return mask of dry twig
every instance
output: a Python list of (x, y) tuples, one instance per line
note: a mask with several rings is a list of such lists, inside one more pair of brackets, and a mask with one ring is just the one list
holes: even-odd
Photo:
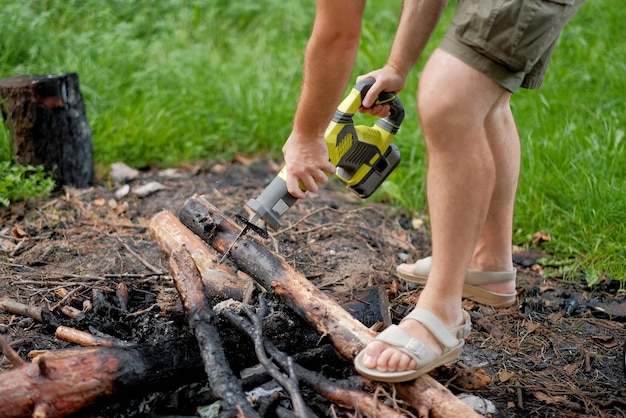
[(27, 305), (21, 303), (9, 298), (10, 297), (5, 296), (5, 297), (0, 298), (0, 308), (1, 308), (8, 312), (15, 314), (29, 317), (39, 322), (43, 322), (42, 315), (42, 309), (39, 307)]
[(17, 353), (4, 338), (0, 334), (0, 352), (12, 363), (14, 367), (18, 367), (22, 366), (26, 363)]
[[(262, 342), (264, 348), (272, 357), (276, 361), (286, 370), (293, 370), (294, 376), (296, 373), (300, 381), (305, 382), (314, 388), (314, 390), (332, 402), (347, 408), (349, 408), (364, 414), (367, 416), (395, 418), (413, 416), (406, 411), (399, 412), (378, 401), (376, 397), (364, 392), (342, 387), (337, 382), (332, 382), (324, 377), (305, 368), (292, 361), (290, 357), (276, 348), (272, 342), (267, 340)], [(254, 331), (251, 324), (230, 310), (226, 309), (219, 312), (234, 325), (241, 329), (249, 335), (254, 335)]]
[(243, 318), (231, 312), (229, 318), (238, 323), (240, 328), (253, 340), (256, 356), (265, 369), (289, 394), (292, 400), (295, 415), (300, 418), (306, 418), (309, 414), (299, 391), (297, 378), (293, 372), (291, 359), (288, 360), (288, 367), (289, 377), (285, 377), (266, 355), (263, 340), (262, 326), (261, 319), (266, 313), (266, 309), (264, 294), (259, 295), (259, 312), (255, 314), (250, 307), (242, 304), (241, 306), (250, 320), (247, 324)]

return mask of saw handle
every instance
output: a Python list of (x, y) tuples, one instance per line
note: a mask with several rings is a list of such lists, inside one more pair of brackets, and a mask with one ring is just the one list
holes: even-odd
[[(402, 103), (395, 93), (382, 91), (379, 95), (374, 104), (377, 105), (388, 105), (390, 108), (390, 115), (380, 120), (377, 124), (382, 128), (393, 134), (396, 134), (405, 116), (404, 108)], [(358, 82), (357, 83), (354, 88), (360, 92), (361, 98), (361, 103), (375, 82), (375, 78), (369, 77)]]

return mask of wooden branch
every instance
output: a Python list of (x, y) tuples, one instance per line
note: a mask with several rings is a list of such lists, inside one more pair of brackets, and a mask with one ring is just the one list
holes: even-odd
[(210, 295), (220, 299), (230, 299), (241, 300), (250, 282), (237, 278), (234, 271), (225, 264), (217, 265), (218, 255), (207, 247), (204, 241), (189, 231), (179, 220), (175, 215), (167, 211), (155, 214), (150, 223), (150, 234), (154, 241), (170, 256), (175, 252), (184, 248), (190, 253), (191, 257), (201, 274), (203, 283)]
[(40, 322), (46, 326), (54, 329), (59, 326), (58, 320), (53, 313), (40, 307), (28, 305), (18, 302), (6, 296), (0, 298), (0, 308), (11, 313), (28, 317)]
[[(323, 335), (328, 337), (339, 352), (351, 361), (373, 338), (375, 334), (344, 310), (332, 297), (321, 291), (280, 257), (274, 254), (249, 235), (240, 240), (230, 251), (230, 256), (237, 266), (250, 275), (264, 287), (275, 292), (283, 301)], [(223, 253), (230, 245), (242, 229), (226, 217), (203, 196), (195, 195), (184, 204), (179, 215), (181, 222), (218, 252)], [(403, 388), (402, 392), (403, 399), (420, 411), (426, 410), (434, 417), (480, 417), (477, 413), (457, 399), (453, 394), (427, 374), (414, 381), (395, 386)]]
[[(228, 292), (224, 292), (223, 283), (223, 277), (225, 273), (218, 272), (217, 255), (206, 250), (206, 244), (184, 226), (170, 212), (162, 212), (154, 217), (151, 223), (150, 232), (155, 239), (170, 256), (171, 271), (182, 298), (187, 300), (184, 306), (192, 306), (195, 312), (212, 311), (200, 289), (202, 285), (208, 285), (210, 289), (207, 293), (217, 292), (219, 297), (223, 297), (226, 293), (231, 295), (239, 296), (238, 301), (243, 296), (237, 292), (233, 292), (232, 289), (243, 289), (247, 281), (228, 275), (229, 283), (235, 283)], [(354, 311), (357, 316), (371, 319), (375, 315), (364, 309), (359, 309), (363, 303), (348, 303), (349, 307)], [(376, 296), (381, 297), (380, 289), (376, 288), (365, 297), (369, 302)], [(199, 274), (198, 265), (202, 266), (203, 272), (203, 278), (202, 282), (192, 280), (191, 278)], [(218, 337), (213, 350), (201, 346), (201, 352), (211, 352), (215, 349), (220, 349)], [(210, 364), (212, 370), (216, 360), (205, 359), (205, 364)], [(189, 320), (192, 329), (196, 329), (197, 324), (193, 324), (191, 316)], [(270, 329), (278, 328), (269, 321)], [(316, 341), (318, 337), (314, 338), (305, 338), (305, 340)], [(217, 332), (211, 332), (209, 336), (218, 336)], [(291, 333), (298, 333), (291, 327)], [(211, 382), (211, 387), (216, 388), (215, 384)]]
[[(322, 335), (329, 338), (337, 349), (348, 359), (354, 358), (375, 335), (339, 305), (332, 297), (320, 290), (281, 258), (277, 256), (252, 238), (252, 234), (248, 234), (240, 239), (230, 252), (230, 256), (239, 268), (250, 275), (266, 289), (275, 293), (286, 304)], [(179, 217), (182, 223), (211, 246), (219, 253), (225, 252), (241, 230), (239, 226), (225, 217), (207, 200), (202, 196), (195, 195), (186, 202), (181, 210)]]
[(191, 255), (183, 249), (173, 252), (170, 258), (170, 268), (178, 290), (181, 296), (190, 326), (196, 337), (204, 363), (209, 382), (213, 392), (219, 395), (224, 402), (227, 410), (234, 411), (239, 407), (246, 417), (254, 418), (259, 416), (246, 399), (242, 389), (228, 364), (219, 335), (215, 315), (204, 294), (204, 289), (200, 273), (194, 263), (190, 261)]
[(84, 347), (97, 346), (133, 346), (134, 344), (111, 337), (107, 338), (94, 335), (90, 333), (66, 326), (58, 326), (55, 331), (55, 337), (61, 340), (71, 342)]
[[(272, 357), (276, 361), (280, 363), (284, 369), (290, 368), (294, 370), (299, 380), (305, 381), (308, 384), (318, 393), (330, 401), (344, 407), (352, 409), (373, 417), (382, 416), (389, 418), (399, 417), (403, 416), (396, 411), (380, 402), (369, 394), (352, 388), (348, 389), (335, 382), (330, 381), (322, 376), (311, 371), (296, 363), (290, 362), (288, 357), (281, 351), (270, 341), (264, 341), (264, 347)], [(254, 338), (254, 331), (253, 324), (246, 321), (240, 316), (230, 310), (225, 310), (222, 314), (234, 325), (242, 329), (252, 338)]]
[(267, 313), (267, 308), (263, 293), (259, 297), (259, 306), (257, 311), (253, 311), (248, 305), (243, 305), (239, 308), (245, 312), (249, 320), (245, 320), (242, 316), (237, 318), (242, 324), (246, 324), (246, 326), (241, 327), (248, 335), (253, 342), (256, 355), (260, 363), (268, 374), (280, 385), (286, 390), (290, 397), (295, 416), (299, 418), (306, 418), (308, 414), (307, 408), (300, 393), (298, 381), (293, 370), (293, 361), (289, 357), (290, 361), (284, 363), (282, 368), (284, 373), (276, 366), (273, 360), (267, 355), (263, 335), (262, 319)]
[[(236, 276), (232, 269), (225, 264), (218, 263), (220, 255), (208, 248), (205, 242), (192, 232), (171, 212), (165, 211), (157, 214), (151, 219), (149, 230), (152, 238), (166, 254), (170, 256), (175, 252), (183, 249), (188, 252), (201, 274), (203, 283), (208, 295), (213, 299), (220, 300), (232, 299), (246, 302), (247, 296), (255, 286), (255, 282), (249, 279)], [(353, 316), (368, 326), (381, 322), (391, 325), (391, 318), (389, 314), (389, 301), (386, 290), (381, 286), (373, 286), (368, 288), (355, 292), (352, 298), (344, 298), (340, 304)]]
[(22, 366), (26, 363), (4, 338), (0, 334), (0, 352), (12, 363), (14, 367), (18, 367)]
[(3, 418), (36, 417), (52, 418), (69, 416), (98, 401), (116, 394), (126, 395), (166, 387), (174, 387), (182, 381), (202, 380), (203, 374), (198, 365), (201, 361), (196, 347), (192, 343), (190, 339), (185, 342), (170, 342), (156, 346), (118, 347), (95, 347), (47, 352), (36, 357), (32, 363), (27, 363), (2, 374), (0, 381), (0, 414)]
[(0, 309), (3, 309), (8, 312), (15, 314), (29, 317), (39, 322), (43, 322), (42, 315), (42, 308), (23, 304), (12, 299), (7, 296), (3, 296), (5, 297), (0, 298)]
[[(202, 282), (208, 295), (213, 301), (231, 299), (246, 302), (247, 294), (250, 288), (254, 289), (258, 286), (251, 279), (239, 277), (229, 273), (233, 270), (224, 263), (218, 265), (219, 254), (207, 247), (206, 243), (179, 221), (171, 212), (165, 211), (155, 215), (150, 222), (149, 230), (151, 235), (165, 253), (171, 256), (174, 252), (184, 250), (190, 254), (190, 263), (195, 265), (202, 275)], [(319, 341), (319, 334), (314, 330), (301, 318), (289, 309), (276, 312), (272, 317), (272, 321), (264, 324), (267, 336), (281, 341), (275, 341), (279, 348), (285, 350), (285, 346), (292, 341), (298, 341), (298, 346), (302, 349), (306, 349), (309, 342), (313, 345), (317, 345)], [(386, 291), (377, 285), (355, 292), (353, 299), (346, 299), (341, 302), (342, 307), (361, 322), (370, 326), (380, 322), (390, 324), (389, 311), (389, 302)], [(229, 334), (232, 330), (226, 329), (224, 333)], [(281, 321), (281, 316), (286, 321)]]

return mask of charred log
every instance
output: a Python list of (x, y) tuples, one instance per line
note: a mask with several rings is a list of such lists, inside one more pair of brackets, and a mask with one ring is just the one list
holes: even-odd
[(204, 289), (200, 275), (188, 252), (180, 250), (173, 253), (170, 259), (170, 265), (177, 288), (182, 298), (190, 326), (196, 337), (204, 363), (210, 385), (214, 392), (220, 394), (225, 409), (235, 412), (239, 409), (247, 417), (255, 417), (259, 416), (247, 401), (243, 391), (229, 365), (226, 359), (216, 322), (216, 317), (204, 293)]
[[(184, 225), (170, 212), (165, 211), (153, 216), (150, 225), (150, 234), (166, 254), (171, 255), (182, 250), (190, 254), (186, 259), (188, 264), (195, 264), (202, 277), (202, 282), (206, 290), (206, 295), (214, 306), (218, 302), (230, 299), (247, 302), (251, 294), (258, 291), (258, 285), (250, 280), (236, 276), (227, 265), (218, 263), (219, 254), (207, 247), (206, 243)], [(273, 341), (280, 350), (290, 354), (311, 349), (320, 345), (320, 335), (306, 321), (296, 314), (274, 295), (267, 295), (268, 304), (273, 308), (269, 314), (262, 319), (266, 337)], [(369, 326), (379, 322), (389, 323), (389, 301), (383, 289), (377, 286), (365, 289), (355, 294), (352, 300), (345, 299), (341, 304), (356, 319)], [(241, 331), (222, 323), (220, 318), (219, 323), (220, 334), (235, 371), (253, 365), (254, 359), (247, 355), (255, 349), (246, 338), (242, 338)]]
[[(275, 293), (282, 301), (314, 328), (323, 336), (329, 338), (333, 345), (347, 358), (351, 360), (375, 335), (345, 310), (330, 296), (320, 290), (281, 258), (275, 255), (264, 246), (248, 235), (240, 239), (230, 252), (230, 256), (237, 266), (251, 276), (268, 291)], [(240, 232), (241, 228), (222, 214), (205, 197), (196, 195), (189, 199), (182, 208), (179, 216), (182, 223), (220, 253), (224, 253)]]
[(202, 361), (195, 345), (189, 341), (169, 342), (158, 346), (116, 347), (100, 347), (64, 350), (45, 353), (35, 358), (32, 363), (24, 364), (2, 374), (0, 386), (0, 409), (2, 416), (7, 418), (36, 416), (50, 418), (65, 417), (101, 401), (119, 395), (130, 396), (168, 387), (173, 388), (182, 383), (202, 379), (205, 375), (198, 366)]

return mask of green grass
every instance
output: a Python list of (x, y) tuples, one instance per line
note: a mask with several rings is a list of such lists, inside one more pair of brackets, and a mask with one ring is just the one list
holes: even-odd
[[(118, 160), (139, 168), (175, 166), (191, 160), (230, 158), (236, 153), (251, 155), (267, 154), (278, 160), (290, 127), (301, 82), (303, 53), (312, 25), (314, 2), (290, 2), (267, 0), (252, 2), (173, 0), (157, 2), (150, 0), (0, 0), (0, 77), (22, 74), (78, 73), (94, 140), (94, 157), (100, 168)], [(532, 246), (532, 235), (541, 229), (551, 234), (552, 240), (539, 246), (552, 256), (547, 262), (571, 279), (584, 279), (591, 283), (607, 276), (626, 282), (625, 181), (624, 137), (626, 106), (626, 48), (621, 40), (626, 12), (611, 0), (589, 1), (565, 29), (541, 91), (519, 91), (512, 102), (523, 144), (523, 163), (515, 221), (515, 245)], [(425, 212), (424, 183), (426, 163), (420, 130), (415, 113), (415, 90), (421, 67), (443, 33), (455, 6), (452, 1), (426, 52), (401, 95), (408, 115), (396, 140), (404, 161), (374, 197), (414, 211)], [(383, 65), (392, 40), (402, 0), (368, 2), (362, 40), (354, 76)], [(0, 131), (0, 161), (11, 160), (10, 136), (4, 127)]]
[(546, 230), (554, 239), (543, 246), (556, 256), (554, 261), (568, 277), (582, 277), (592, 284), (606, 275), (624, 281), (626, 261), (626, 201), (623, 194), (626, 189), (626, 153), (623, 139), (626, 126), (626, 45), (614, 41), (623, 31), (624, 10), (601, 0), (587, 3), (566, 29), (554, 56), (543, 88), (538, 92), (524, 92), (516, 98), (514, 110), (518, 119), (524, 152), (522, 174), (516, 214), (517, 240), (528, 243), (528, 236), (536, 230)]
[(280, 141), (288, 132), (288, 121), (295, 105), (301, 74), (301, 55), (310, 27), (308, 16), (312, 13), (312, 6), (303, 11), (291, 3), (244, 2), (171, 0), (166, 2), (142, 1), (27, 1), (19, 3), (3, 0), (1, 15), (2, 30), (10, 32), (2, 37), (0, 71), (3, 77), (21, 73), (55, 73), (73, 71), (78, 72), (94, 136), (95, 159), (103, 164), (122, 159), (137, 166), (174, 165), (189, 160), (231, 155), (235, 152), (257, 153), (278, 150)]

